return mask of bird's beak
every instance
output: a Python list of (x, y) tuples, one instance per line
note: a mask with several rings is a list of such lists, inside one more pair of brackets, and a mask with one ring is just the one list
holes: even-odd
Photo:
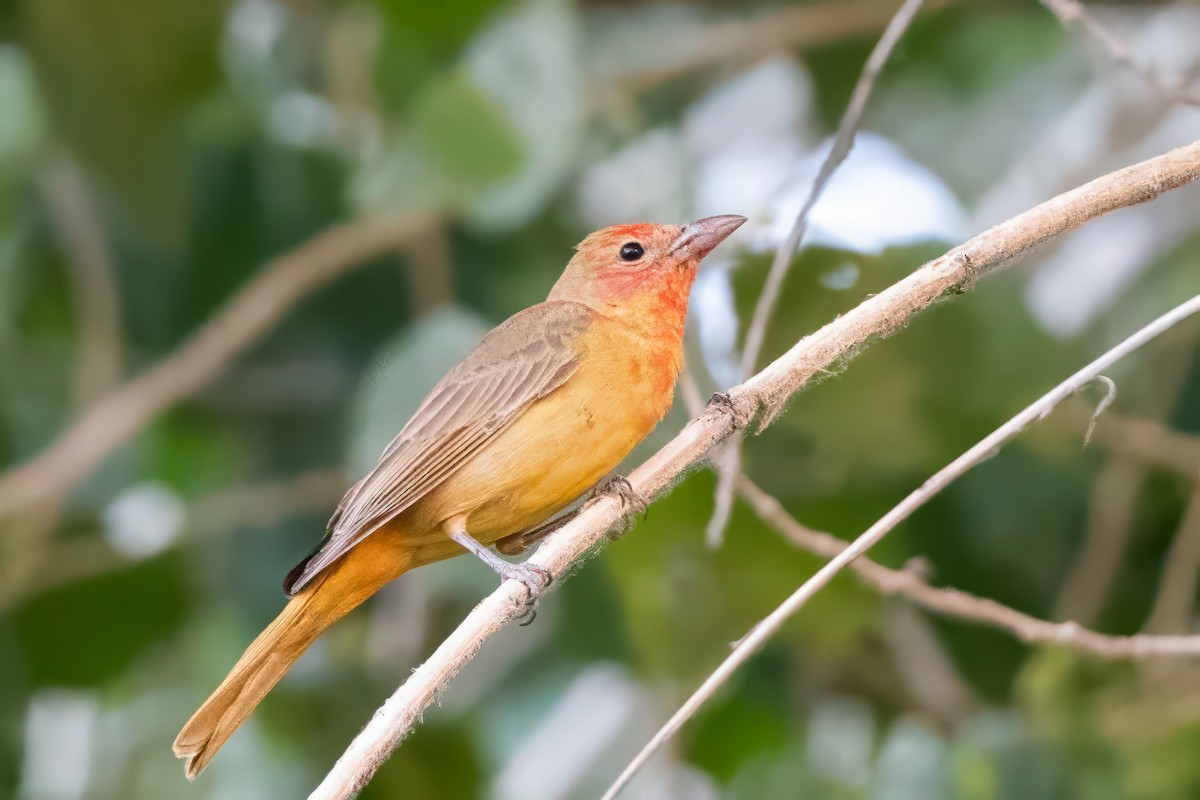
[(684, 253), (697, 261), (703, 258), (745, 222), (747, 218), (739, 215), (718, 215), (697, 220), (685, 226), (681, 234), (671, 247), (671, 253)]

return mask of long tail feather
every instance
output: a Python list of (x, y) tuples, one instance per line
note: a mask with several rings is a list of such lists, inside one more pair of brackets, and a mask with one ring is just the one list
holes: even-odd
[(278, 616), (251, 644), (221, 684), (187, 722), (174, 741), (173, 749), (176, 756), (185, 760), (185, 774), (189, 780), (194, 779), (308, 647), (331, 625), (369, 597), (385, 583), (402, 573), (408, 565), (398, 560), (404, 554), (369, 552), (378, 548), (362, 547), (307, 586), (289, 602)]

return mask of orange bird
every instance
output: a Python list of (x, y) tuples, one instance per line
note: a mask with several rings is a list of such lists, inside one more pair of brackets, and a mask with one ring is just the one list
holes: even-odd
[(685, 226), (637, 224), (605, 228), (586, 237), (545, 301), (518, 313), (493, 330), (435, 386), (371, 471), (345, 494), (317, 548), (287, 575), (283, 589), (292, 598), (276, 619), (257, 637), (216, 690), (184, 726), (174, 742), (175, 756), (185, 759), (185, 774), (193, 779), (296, 660), (324, 630), (393, 579), (412, 568), (471, 551), (502, 577), (524, 581), (534, 596), (549, 580), (543, 569), (499, 559), (488, 545), (527, 544), (531, 531), (595, 486), (652, 430), (670, 408), (683, 357), (684, 325), (690, 291), (700, 260), (744, 222), (745, 217), (728, 215), (704, 218)]

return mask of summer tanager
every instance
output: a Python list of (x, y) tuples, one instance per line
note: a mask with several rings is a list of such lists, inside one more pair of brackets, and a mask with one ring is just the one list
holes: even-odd
[(321, 544), (287, 575), (283, 587), (292, 600), (250, 646), (217, 689), (183, 727), (173, 745), (189, 779), (194, 778), (308, 646), (329, 626), (394, 578), (413, 568), (471, 551), (503, 577), (524, 580), (533, 596), (548, 580), (540, 569), (499, 559), (487, 546), (537, 527), (606, 477), (668, 411), (683, 358), (683, 333), (689, 294), (700, 260), (746, 220), (733, 215), (704, 218), (684, 227), (652, 224), (619, 225), (587, 236), (544, 302), (516, 314), (494, 330), (439, 382), (369, 473), (349, 490), (335, 511)]

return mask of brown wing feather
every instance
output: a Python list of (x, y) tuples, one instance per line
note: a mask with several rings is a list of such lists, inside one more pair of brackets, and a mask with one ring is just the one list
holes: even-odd
[(518, 313), (494, 330), (429, 393), (405, 427), (387, 447), (373, 470), (346, 493), (329, 523), (326, 537), (314, 552), (289, 573), (283, 586), (292, 595), (361, 541), (437, 487), (521, 415), (530, 404), (561, 386), (575, 370), (580, 360), (573, 343), (592, 321), (594, 312), (582, 304), (552, 300)]

